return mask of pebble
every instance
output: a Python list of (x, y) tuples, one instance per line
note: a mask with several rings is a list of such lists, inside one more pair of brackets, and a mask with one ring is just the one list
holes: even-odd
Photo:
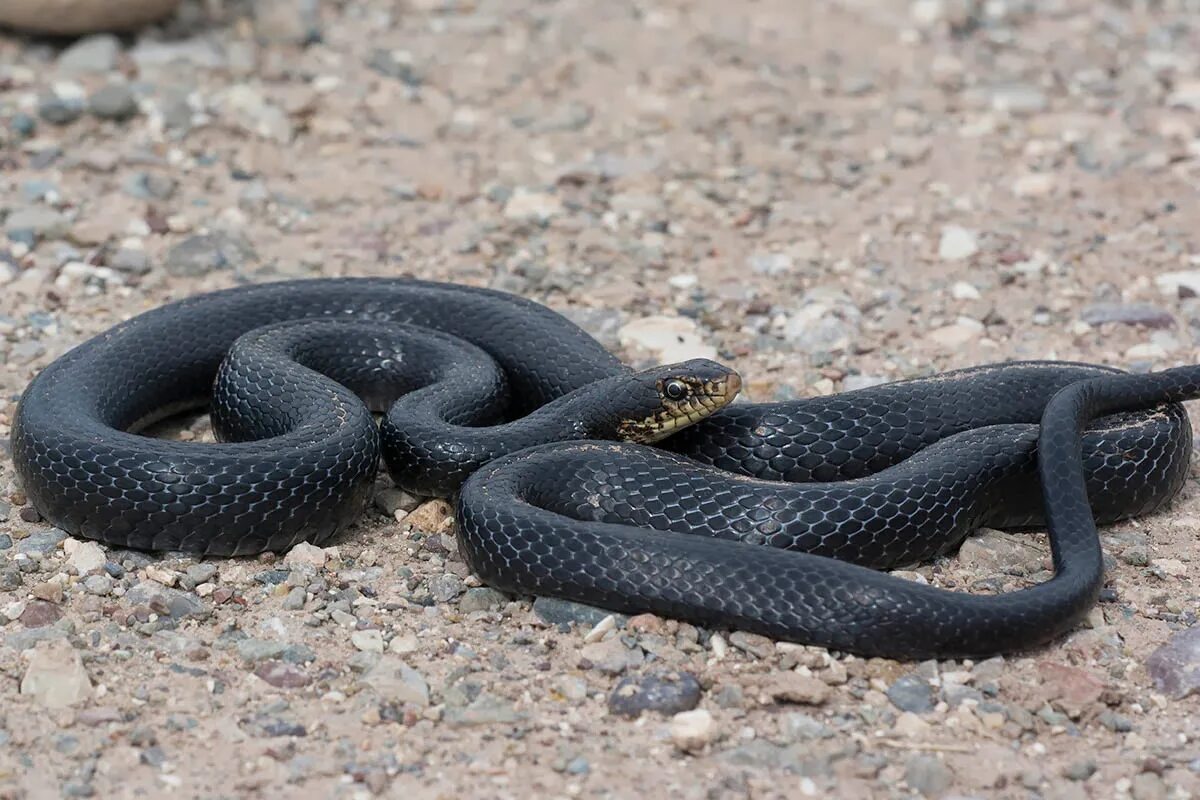
[(62, 611), (59, 606), (54, 603), (38, 599), (27, 601), (19, 611), (18, 618), (24, 628), (41, 628), (52, 624), (62, 618)]
[(86, 93), (81, 85), (71, 82), (58, 82), (38, 97), (38, 113), (43, 120), (55, 125), (65, 125), (75, 121), (83, 115), (85, 109)]
[(377, 629), (366, 629), (356, 631), (351, 634), (351, 642), (359, 651), (378, 653), (382, 653), (384, 649), (384, 645), (381, 632)]
[(1053, 193), (1057, 185), (1057, 181), (1054, 175), (1050, 173), (1031, 173), (1022, 176), (1015, 180), (1012, 187), (1013, 194), (1018, 197), (1029, 198), (1045, 197)]
[(459, 727), (498, 724), (511, 724), (519, 721), (524, 717), (513, 708), (512, 704), (502, 699), (486, 693), (481, 693), (467, 705), (462, 707), (447, 707), (443, 718), (448, 725)]
[(1200, 297), (1200, 270), (1187, 270), (1183, 271), (1170, 271), (1157, 274), (1154, 278), (1154, 282), (1161, 292), (1169, 296), (1183, 298)]
[(443, 603), (451, 602), (465, 591), (465, 585), (463, 579), (452, 573), (446, 573), (429, 578), (427, 584), (430, 594), (436, 602)]
[(254, 674), (267, 683), (278, 688), (300, 688), (311, 683), (311, 677), (301, 668), (285, 661), (271, 660), (262, 663), (254, 670)]
[(789, 311), (784, 321), (783, 334), (790, 346), (803, 353), (832, 352), (844, 351), (851, 347), (858, 336), (862, 321), (862, 314), (849, 296), (840, 290), (823, 287), (815, 287), (802, 295), (799, 306)]
[(787, 738), (796, 741), (804, 741), (831, 738), (836, 734), (830, 727), (808, 714), (793, 712), (784, 716), (781, 723), (782, 732)]
[(284, 110), (267, 99), (260, 89), (247, 84), (238, 84), (228, 88), (215, 98), (216, 105), (233, 123), (244, 130), (261, 138), (284, 144), (290, 143), (295, 135), (295, 130), (287, 114)]
[(493, 611), (503, 608), (508, 602), (507, 596), (489, 587), (479, 587), (466, 590), (458, 604), (461, 611), (468, 613), (482, 611)]
[(902, 711), (917, 713), (927, 713), (933, 710), (936, 703), (933, 687), (922, 677), (915, 673), (909, 673), (896, 680), (887, 688), (886, 695), (894, 706)]
[(717, 353), (714, 347), (705, 343), (695, 321), (685, 317), (654, 315), (631, 321), (622, 326), (618, 334), (620, 345), (627, 348), (635, 348), (648, 352), (663, 363), (674, 363), (697, 358), (717, 359)]
[(32, 696), (35, 701), (47, 708), (54, 709), (65, 708), (85, 701), (92, 695), (92, 685), (79, 653), (66, 641), (58, 640), (43, 643), (37, 646), (29, 657), (29, 664), (21, 679), (20, 694)]
[(1025, 116), (1039, 113), (1047, 109), (1048, 103), (1045, 93), (1035, 87), (1025, 84), (1014, 83), (999, 86), (994, 88), (991, 95), (991, 105), (994, 110), (1009, 113), (1018, 116)]
[(322, 31), (319, 0), (257, 0), (253, 6), (254, 18), (254, 31), (259, 41), (266, 43), (298, 45), (312, 44), (321, 41)]
[(958, 560), (962, 567), (982, 575), (992, 575), (1010, 573), (1021, 569), (1027, 572), (1036, 569), (1042, 558), (1041, 549), (1031, 545), (1029, 538), (993, 529), (980, 529), (976, 534), (967, 538), (960, 547), (958, 554)]
[(362, 678), (363, 683), (374, 689), (384, 701), (393, 703), (427, 707), (430, 699), (428, 683), (422, 675), (395, 655), (385, 654), (378, 661)]
[(626, 646), (619, 637), (584, 645), (578, 652), (580, 662), (586, 662), (590, 668), (608, 674), (616, 675), (642, 664), (644, 657), (640, 648)]
[(821, 680), (794, 672), (772, 674), (764, 683), (763, 690), (772, 701), (804, 705), (819, 705), (825, 703), (830, 695), (830, 688)]
[(16, 547), (16, 552), (27, 555), (48, 556), (55, 551), (64, 540), (68, 538), (68, 533), (56, 528), (52, 528), (46, 531), (39, 531), (19, 541)]
[(143, 581), (130, 588), (123, 597), (128, 603), (148, 605), (157, 613), (169, 615), (172, 619), (180, 619), (190, 616), (202, 614), (206, 609), (204, 603), (190, 593), (168, 587), (152, 581)]
[(562, 200), (556, 195), (517, 187), (505, 204), (503, 212), (505, 217), (511, 220), (545, 223), (551, 219), (560, 215), (563, 211)]
[(1168, 794), (1166, 784), (1160, 776), (1150, 772), (1141, 772), (1132, 778), (1129, 790), (1132, 800), (1167, 800)]
[(1084, 308), (1079, 316), (1081, 320), (1091, 325), (1114, 323), (1143, 326), (1155, 329), (1171, 328), (1175, 325), (1174, 317), (1165, 309), (1146, 303), (1095, 303)]
[(63, 548), (69, 563), (79, 575), (83, 576), (102, 570), (107, 559), (104, 549), (94, 541), (68, 538), (63, 541)]
[(168, 274), (179, 277), (197, 277), (214, 271), (228, 269), (241, 269), (249, 261), (258, 259), (253, 249), (244, 238), (220, 232), (215, 232), (190, 236), (169, 249), (163, 262)]
[(99, 596), (106, 596), (111, 593), (115, 584), (112, 578), (105, 574), (99, 574), (97, 575), (90, 575), (84, 579), (83, 586), (88, 593)]
[(944, 762), (934, 756), (918, 755), (909, 759), (905, 766), (904, 776), (908, 786), (926, 797), (940, 797), (949, 789), (953, 782), (953, 774)]
[(121, 50), (120, 40), (112, 34), (97, 34), (84, 37), (76, 41), (64, 50), (58, 57), (57, 68), (60, 73), (71, 74), (105, 73), (115, 70)]
[(1174, 633), (1168, 641), (1153, 651), (1146, 660), (1146, 668), (1157, 690), (1178, 700), (1193, 694), (1200, 694), (1200, 626), (1195, 626)]
[(1088, 779), (1098, 770), (1098, 766), (1096, 762), (1089, 758), (1084, 758), (1070, 763), (1063, 771), (1063, 775), (1070, 780), (1075, 781), (1083, 781)]
[(303, 542), (291, 548), (284, 557), (283, 564), (293, 567), (300, 565), (307, 565), (320, 569), (326, 564), (327, 554), (325, 550), (311, 543)]
[(664, 714), (673, 714), (694, 709), (699, 704), (702, 694), (702, 689), (697, 677), (689, 672), (656, 672), (639, 675), (631, 675), (620, 680), (608, 697), (608, 708), (611, 713), (621, 716), (636, 717), (648, 710)]
[(718, 738), (718, 727), (711, 713), (703, 708), (677, 713), (672, 717), (669, 728), (671, 739), (676, 747), (685, 752), (695, 752), (701, 750)]
[(11, 212), (5, 220), (4, 229), (10, 239), (32, 245), (40, 240), (63, 238), (69, 230), (70, 225), (68, 220), (62, 213), (50, 208), (35, 206), (37, 207), (19, 208)]
[(88, 102), (89, 111), (98, 118), (115, 121), (125, 121), (136, 115), (138, 111), (138, 105), (137, 100), (132, 90), (127, 84), (119, 83), (114, 83), (102, 87), (91, 95)]
[(970, 258), (979, 252), (979, 244), (976, 234), (972, 231), (956, 225), (946, 225), (942, 230), (938, 248), (938, 257), (944, 261), (956, 261)]

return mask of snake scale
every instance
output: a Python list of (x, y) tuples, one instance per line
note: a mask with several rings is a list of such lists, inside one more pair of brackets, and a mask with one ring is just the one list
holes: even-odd
[[(987, 655), (1037, 647), (1072, 629), (1094, 604), (1104, 579), (1097, 524), (1154, 511), (1177, 495), (1188, 475), (1192, 431), (1180, 402), (1200, 395), (1200, 366), (1136, 375), (1094, 365), (1030, 361), (977, 367), (821, 397), (778, 403), (733, 403), (741, 378), (719, 363), (697, 360), (634, 372), (568, 319), (535, 302), (488, 289), (399, 278), (338, 278), (256, 284), (190, 297), (135, 316), (66, 353), (34, 377), (20, 400), (12, 428), (12, 458), (29, 500), (48, 521), (72, 533), (122, 547), (228, 556), (327, 542), (362, 514), (381, 460), (397, 485), (420, 494), (453, 497), (461, 550), (472, 570), (491, 586), (513, 593), (551, 595), (625, 612), (648, 612), (867, 655), (907, 659)], [(1018, 528), (1045, 525), (1049, 531), (1055, 576), (1043, 583), (1000, 595), (956, 593), (881, 572), (951, 552), (979, 526)], [(209, 405), (218, 443), (176, 442), (141, 435), (156, 420)]]

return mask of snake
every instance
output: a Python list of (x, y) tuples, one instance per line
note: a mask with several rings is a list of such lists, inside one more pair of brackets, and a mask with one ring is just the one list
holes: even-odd
[[(488, 288), (403, 277), (353, 277), (255, 283), (194, 295), (139, 313), (67, 351), (35, 375), (19, 399), (10, 430), (12, 461), (27, 500), (49, 524), (116, 547), (228, 557), (333, 541), (366, 512), (381, 466), (399, 489), (452, 500), (459, 551), (480, 581), (505, 593), (563, 598), (620, 613), (652, 613), (713, 629), (734, 629), (847, 653), (904, 660), (985, 656), (1036, 649), (1073, 630), (1095, 605), (1104, 584), (1104, 559), (1097, 526), (1160, 510), (1179, 494), (1189, 475), (1192, 438), (1184, 401), (1200, 396), (1200, 366), (1134, 374), (1105, 366), (1057, 361), (1016, 361), (976, 366), (798, 400), (748, 403), (737, 371), (707, 358), (635, 369), (562, 314), (530, 299)], [(1047, 528), (1053, 575), (1009, 592), (952, 591), (888, 572), (952, 554), (968, 536), (983, 528)], [(152, 435), (154, 424), (180, 413), (208, 408), (216, 442), (177, 441)]]

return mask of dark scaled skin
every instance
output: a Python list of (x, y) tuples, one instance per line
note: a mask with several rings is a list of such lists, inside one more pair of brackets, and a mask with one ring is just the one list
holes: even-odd
[[(461, 484), (456, 506), (462, 550), (476, 573), (498, 589), (555, 595), (618, 610), (648, 611), (871, 655), (914, 658), (984, 655), (1036, 646), (1071, 628), (1093, 603), (1103, 575), (1094, 517), (1105, 521), (1156, 510), (1177, 493), (1187, 474), (1192, 432), (1179, 402), (1200, 394), (1200, 367), (1135, 377), (1088, 365), (1034, 362), (987, 366), (830, 397), (775, 404), (721, 406), (737, 390), (736, 377), (709, 361), (634, 374), (577, 327), (542, 306), (498, 292), (402, 279), (339, 279), (256, 285), (195, 297), (140, 315), (66, 354), (30, 382), (13, 422), (13, 459), (30, 500), (48, 520), (72, 533), (134, 548), (240, 554), (327, 540), (359, 516), (381, 456), (401, 486), (448, 495)], [(875, 572), (950, 551), (978, 525), (1020, 526), (1049, 524), (1057, 576), (1045, 584), (998, 597), (953, 594)], [(150, 440), (133, 432), (171, 413), (206, 404), (211, 398), (219, 445)], [(653, 441), (667, 428), (690, 425), (652, 448), (581, 439)], [(668, 381), (691, 376), (682, 404), (663, 401)], [(728, 376), (720, 397), (703, 395), (722, 374)], [(422, 338), (397, 322), (447, 334)], [(377, 434), (371, 411), (387, 411)]]

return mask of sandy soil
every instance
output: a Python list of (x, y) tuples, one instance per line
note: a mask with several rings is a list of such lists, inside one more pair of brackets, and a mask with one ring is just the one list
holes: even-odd
[[(28, 378), (63, 351), (117, 321), (178, 296), (278, 276), (413, 275), (509, 289), (565, 311), (634, 364), (705, 351), (739, 368), (752, 400), (797, 397), (1007, 358), (1065, 358), (1146, 370), (1199, 360), (1200, 29), (1190, 2), (755, 2), (446, 0), (187, 3), (172, 23), (123, 40), (43, 41), (0, 35), (0, 437)], [(1189, 798), (1200, 794), (1200, 656), (1196, 548), (1200, 493), (1193, 479), (1168, 511), (1103, 531), (1111, 583), (1085, 627), (1043, 652), (991, 661), (909, 664), (844, 657), (746, 635), (495, 594), (469, 576), (441, 507), (382, 492), (376, 509), (335, 548), (253, 559), (208, 561), (119, 551), (65, 538), (25, 506), (5, 451), (0, 465), (0, 797), (639, 797), (809, 797)], [(1044, 538), (984, 532), (955, 556), (915, 570), (926, 580), (957, 588), (1019, 588), (1049, 574)], [(630, 688), (657, 686), (650, 710), (629, 716)], [(203, 418), (172, 435), (205, 438)]]

